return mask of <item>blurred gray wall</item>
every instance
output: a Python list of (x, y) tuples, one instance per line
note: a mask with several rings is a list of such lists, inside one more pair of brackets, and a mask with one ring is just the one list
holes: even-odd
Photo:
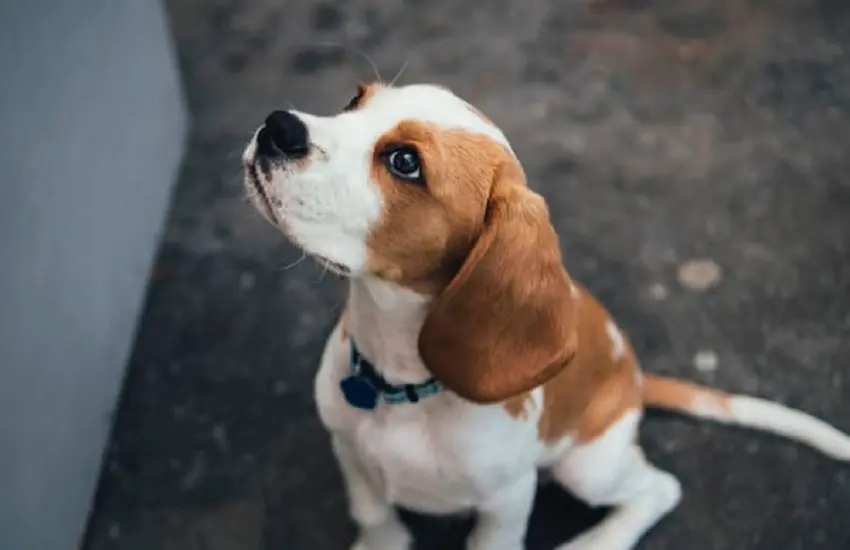
[(166, 20), (161, 3), (149, 0), (0, 0), (0, 550), (66, 550), (77, 548), (85, 526), (150, 267), (183, 148), (185, 118)]

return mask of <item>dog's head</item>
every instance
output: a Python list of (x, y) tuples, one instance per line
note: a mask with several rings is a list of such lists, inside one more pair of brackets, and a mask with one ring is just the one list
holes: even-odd
[(420, 352), (430, 371), (458, 394), (479, 402), (497, 401), (534, 387), (560, 370), (574, 353), (575, 337), (571, 284), (562, 267), (558, 242), (543, 199), (527, 187), (524, 173), (504, 134), (483, 114), (445, 88), (429, 85), (394, 87), (374, 84), (362, 87), (341, 113), (326, 118), (295, 111), (277, 111), (269, 115), (244, 152), (247, 191), (257, 209), (300, 247), (339, 273), (355, 277), (377, 277), (436, 297), (420, 334)]

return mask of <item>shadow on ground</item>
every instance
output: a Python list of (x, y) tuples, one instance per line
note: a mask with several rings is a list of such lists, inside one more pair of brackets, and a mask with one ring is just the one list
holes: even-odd
[[(353, 536), (336, 467), (312, 404), (311, 385), (322, 343), (341, 307), (343, 284), (302, 259), (242, 201), (238, 157), (246, 140), (268, 111), (293, 104), (310, 111), (333, 112), (346, 103), (358, 79), (370, 80), (373, 70), (358, 52), (368, 54), (387, 79), (401, 71), (400, 82), (441, 82), (478, 105), (508, 133), (535, 187), (548, 198), (570, 270), (602, 298), (633, 336), (646, 368), (781, 400), (849, 428), (850, 282), (850, 156), (850, 7), (845, 3), (790, 0), (426, 1), (172, 0), (168, 1), (195, 128), (151, 285), (86, 544), (87, 550), (317, 550), (346, 548)], [(642, 436), (650, 457), (682, 478), (686, 493), (682, 506), (647, 537), (640, 548), (667, 550), (833, 550), (850, 547), (850, 470), (788, 442), (653, 414)], [(599, 517), (554, 488), (543, 488), (531, 527), (529, 550), (549, 549)], [(466, 522), (413, 518), (424, 548), (460, 548)], [(691, 258), (709, 258), (723, 269), (719, 285), (699, 293), (677, 283), (677, 268)], [(719, 357), (717, 369), (694, 369), (691, 358), (702, 349)]]

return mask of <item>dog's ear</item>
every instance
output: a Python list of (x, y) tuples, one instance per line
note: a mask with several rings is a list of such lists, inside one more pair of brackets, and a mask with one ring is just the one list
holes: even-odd
[(557, 234), (551, 224), (544, 199), (526, 187), (522, 170), (515, 162), (503, 164), (497, 172), (487, 207), (484, 229), (456, 275), (434, 302), (419, 334), (419, 352), (425, 364), (435, 377), (449, 389), (465, 399), (478, 403), (499, 402), (534, 388), (558, 374), (575, 355), (577, 342), (573, 287), (562, 265)]

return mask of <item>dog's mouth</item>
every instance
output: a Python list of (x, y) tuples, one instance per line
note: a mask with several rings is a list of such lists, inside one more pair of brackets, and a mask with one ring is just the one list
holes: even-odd
[(259, 199), (258, 203), (263, 213), (274, 223), (279, 222), (272, 206), (272, 202), (269, 196), (261, 182), (256, 163), (245, 163), (245, 170), (252, 189)]

